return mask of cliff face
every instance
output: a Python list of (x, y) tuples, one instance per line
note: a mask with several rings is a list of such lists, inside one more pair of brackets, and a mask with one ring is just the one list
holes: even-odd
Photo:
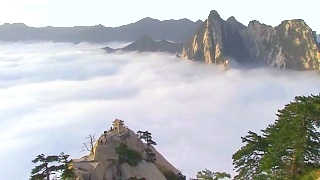
[(310, 27), (302, 20), (291, 20), (283, 21), (280, 25), (273, 27), (263, 24), (257, 21), (251, 21), (247, 27), (238, 22), (234, 17), (230, 17), (226, 22), (221, 18), (216, 11), (211, 11), (211, 12), (208, 18), (198, 30), (197, 34), (194, 36), (193, 41), (185, 45), (182, 52), (182, 56), (192, 60), (198, 60), (210, 63), (221, 64), (225, 63), (229, 59), (233, 59), (242, 64), (249, 64), (274, 66), (281, 68), (300, 70), (320, 70), (320, 58), (318, 52), (318, 47), (316, 37)]
[[(244, 44), (243, 39), (239, 31), (238, 26), (233, 26), (222, 19), (216, 11), (211, 11), (208, 18), (202, 25), (198, 30), (197, 34), (193, 37), (192, 41), (191, 41), (184, 46), (181, 56), (190, 59), (195, 60), (204, 61), (209, 63), (222, 64), (226, 63), (229, 58), (237, 57), (240, 62), (250, 61), (250, 55), (246, 48), (242, 45)], [(236, 51), (233, 49), (237, 49)]]
[(170, 172), (176, 175), (179, 174), (178, 170), (165, 159), (155, 148), (151, 146), (151, 150), (155, 155), (156, 159), (152, 163), (145, 160), (141, 160), (138, 165), (134, 166), (119, 161), (119, 156), (116, 151), (116, 149), (120, 143), (124, 143), (127, 147), (141, 153), (142, 157), (146, 157), (146, 144), (143, 143), (134, 132), (126, 127), (122, 123), (118, 126), (114, 126), (113, 130), (105, 131), (97, 141), (93, 152), (89, 155), (82, 158), (73, 160), (74, 169), (78, 180), (114, 180), (112, 179), (121, 180), (126, 180), (132, 177), (149, 179), (166, 180), (164, 172)]

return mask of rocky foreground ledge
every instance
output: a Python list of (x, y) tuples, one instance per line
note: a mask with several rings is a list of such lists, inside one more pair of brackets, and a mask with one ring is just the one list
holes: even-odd
[[(96, 142), (94, 148), (90, 154), (79, 159), (74, 159), (73, 164), (75, 171), (78, 180), (119, 180), (138, 179), (155, 180), (178, 179), (183, 179), (187, 178), (184, 176), (171, 164), (152, 146), (157, 144), (152, 139), (151, 134), (147, 131), (138, 131), (138, 135), (133, 131), (124, 125), (124, 121), (117, 119), (113, 123), (112, 127), (108, 130), (103, 132), (103, 133)], [(145, 139), (145, 143), (141, 140)]]

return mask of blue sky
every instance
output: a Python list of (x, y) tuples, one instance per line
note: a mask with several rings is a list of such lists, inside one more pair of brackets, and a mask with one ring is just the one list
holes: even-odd
[(233, 15), (241, 22), (246, 25), (249, 21), (254, 19), (267, 24), (275, 26), (285, 19), (296, 19), (294, 18), (304, 19), (311, 28), (320, 32), (320, 22), (318, 13), (320, 5), (320, 1), (312, 0), (296, 1), (298, 0), (286, 1), (272, 0), (266, 1), (244, 0), (246, 1), (232, 0), (199, 0), (195, 1), (169, 0), (116, 0), (112, 1), (108, 0), (23, 0), (14, 0), (8, 1), (0, 0), (4, 2), (0, 7), (0, 24), (4, 23), (23, 22), (30, 26), (45, 26), (49, 25), (54, 26), (94, 25), (101, 24), (107, 26), (117, 26), (137, 21), (145, 17), (150, 17), (162, 20), (169, 19), (176, 19), (187, 18), (195, 21), (199, 19), (205, 20), (211, 10), (217, 10), (224, 19)]

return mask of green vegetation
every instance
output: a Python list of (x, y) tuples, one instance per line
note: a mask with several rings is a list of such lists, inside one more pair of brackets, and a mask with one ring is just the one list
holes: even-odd
[(61, 173), (60, 179), (65, 180), (71, 180), (75, 179), (75, 177), (73, 169), (71, 165), (71, 160), (68, 160), (69, 156), (70, 155), (65, 155), (63, 152), (59, 154), (61, 155), (56, 155), (46, 156), (43, 154), (38, 155), (32, 162), (37, 165), (31, 170), (31, 173), (30, 180), (44, 180), (42, 179), (50, 180), (50, 175)]
[(60, 152), (59, 158), (59, 162), (62, 163), (60, 166), (58, 166), (59, 171), (61, 171), (61, 175), (60, 176), (62, 180), (72, 180), (76, 179), (76, 177), (74, 173), (74, 170), (72, 160), (68, 160), (69, 156), (70, 155), (66, 155), (62, 152), (61, 154)]
[(207, 169), (201, 171), (199, 171), (197, 175), (198, 180), (199, 179), (206, 180), (216, 180), (228, 178), (230, 179), (231, 177), (231, 175), (225, 172), (213, 172)]
[(154, 154), (150, 148), (151, 145), (157, 145), (157, 143), (152, 140), (152, 137), (150, 132), (146, 131), (138, 131), (139, 139), (143, 139), (145, 140), (147, 145), (147, 149), (145, 150), (147, 155), (147, 159), (145, 159), (149, 162), (154, 162), (156, 159), (156, 155)]
[(141, 162), (142, 158), (141, 154), (137, 151), (133, 149), (130, 149), (126, 144), (122, 143), (120, 143), (118, 147), (115, 149), (117, 154), (119, 157), (119, 162), (120, 164), (124, 163), (128, 163), (131, 166), (136, 166)]
[(297, 96), (292, 103), (285, 105), (284, 109), (278, 111), (277, 117), (278, 117), (274, 124), (270, 124), (265, 130), (262, 130), (262, 136), (250, 131), (248, 135), (242, 138), (242, 140), (245, 145), (233, 155), (233, 163), (238, 174), (234, 179), (284, 179), (297, 180), (310, 175), (314, 175), (313, 171), (320, 169), (320, 134), (319, 130), (320, 124), (320, 95), (316, 96), (313, 95), (309, 96)]

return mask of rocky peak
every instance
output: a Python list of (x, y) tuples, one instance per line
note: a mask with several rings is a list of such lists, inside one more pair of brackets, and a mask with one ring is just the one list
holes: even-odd
[(320, 57), (318, 51), (319, 45), (318, 45), (314, 34), (309, 26), (301, 19), (288, 20), (284, 21), (278, 26), (274, 27), (263, 24), (256, 20), (251, 21), (247, 27), (244, 26), (233, 17), (228, 18), (225, 22), (216, 11), (211, 11), (209, 17), (202, 25), (192, 40), (184, 46), (181, 56), (193, 60), (198, 60), (210, 63), (221, 64), (225, 64), (229, 58), (235, 59), (239, 63), (248, 63), (258, 65), (266, 65), (289, 69), (302, 70), (320, 70)]
[(227, 23), (239, 30), (245, 29), (247, 27), (243, 25), (243, 24), (236, 20), (237, 19), (233, 16), (229, 17), (226, 21)]
[[(166, 180), (166, 175), (173, 175), (179, 177), (183, 175), (173, 166), (151, 145), (148, 146), (149, 148), (147, 152), (147, 145), (141, 141), (140, 136), (126, 126), (124, 125), (124, 121), (117, 119), (113, 123), (112, 127), (108, 130), (104, 131), (95, 144), (93, 152), (82, 158), (73, 160), (73, 164), (77, 178), (81, 180), (88, 180), (92, 179), (97, 180), (113, 179), (126, 180), (134, 177), (139, 178), (163, 180)], [(141, 158), (137, 164), (132, 164), (133, 154), (137, 154), (141, 154), (137, 157)], [(154, 155), (152, 159), (147, 160), (147, 153), (151, 151)], [(132, 152), (127, 156), (122, 152), (127, 152), (128, 151)], [(122, 147), (121, 151), (117, 148)]]
[(252, 20), (251, 22), (250, 20), (248, 27), (254, 27), (259, 26), (262, 24), (260, 22), (256, 20)]
[(284, 63), (286, 67), (290, 69), (307, 70), (320, 70), (320, 58), (318, 54), (318, 49), (317, 42), (314, 37), (312, 29), (308, 26), (304, 20), (300, 19), (295, 19), (293, 20), (287, 20), (282, 22), (279, 26), (275, 27), (278, 37), (280, 41), (280, 46), (282, 49), (282, 55), (284, 58)]
[[(225, 65), (228, 61), (228, 59), (234, 57), (238, 57), (240, 62), (246, 61), (250, 59), (248, 51), (244, 47), (242, 38), (239, 31), (232, 25), (223, 20), (217, 12), (217, 11), (212, 10), (208, 18), (202, 25), (198, 30), (197, 34), (194, 36), (193, 40), (184, 46), (181, 56), (190, 59), (195, 60), (204, 61), (208, 63), (220, 64)], [(234, 52), (233, 49), (238, 49)]]
[(211, 20), (220, 20), (221, 18), (219, 14), (216, 10), (214, 10), (210, 11), (210, 13), (208, 19)]

